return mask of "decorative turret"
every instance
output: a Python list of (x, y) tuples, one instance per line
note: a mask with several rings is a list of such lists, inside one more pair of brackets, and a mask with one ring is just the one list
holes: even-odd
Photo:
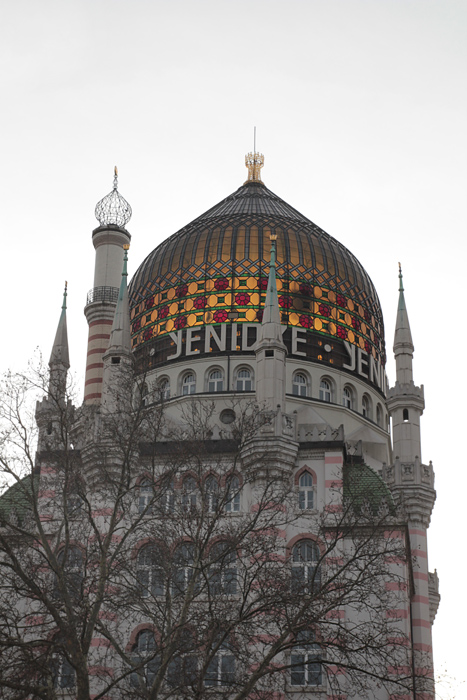
[(264, 165), (264, 155), (259, 153), (255, 151), (248, 153), (245, 157), (245, 164), (248, 169), (248, 180), (243, 184), (248, 184), (249, 182), (262, 183), (261, 176), (261, 169)]
[(414, 669), (424, 669), (426, 682), (415, 680), (414, 694), (431, 700), (434, 696), (433, 687), (425, 687), (431, 683), (432, 648), (431, 625), (439, 597), (436, 590), (430, 590), (426, 531), (429, 525), (431, 514), (436, 496), (432, 463), (424, 465), (421, 459), (420, 418), (424, 409), (424, 397), (423, 386), (415, 387), (412, 376), (412, 361), (414, 349), (405, 302), (401, 268), (399, 264), (399, 297), (394, 342), (394, 351), (396, 363), (396, 383), (388, 392), (387, 405), (392, 419), (394, 463), (384, 469), (385, 479), (395, 498), (401, 505), (407, 517), (411, 567), (413, 571), (413, 590), (411, 600), (411, 638)]
[(124, 249), (123, 269), (117, 304), (110, 336), (109, 346), (103, 357), (102, 405), (108, 410), (115, 408), (117, 402), (125, 397), (125, 401), (131, 401), (131, 386), (133, 359), (131, 350), (130, 317), (127, 283), (127, 263), (129, 246), (125, 244)]
[(262, 320), (255, 346), (256, 362), (256, 399), (264, 421), (258, 435), (247, 443), (242, 453), (243, 462), (246, 469), (269, 478), (274, 474), (288, 473), (295, 465), (298, 451), (298, 443), (296, 439), (296, 416), (285, 414), (286, 358), (287, 350), (282, 338), (282, 331), (276, 281), (276, 234), (271, 234), (271, 255), (267, 291)]
[(131, 236), (124, 227), (131, 218), (131, 207), (118, 191), (118, 172), (115, 166), (113, 190), (97, 204), (95, 213), (100, 225), (93, 232), (92, 238), (96, 253), (95, 263), (94, 286), (88, 294), (85, 312), (89, 328), (88, 345), (84, 400), (86, 404), (100, 403), (102, 392), (103, 363), (102, 358), (107, 349), (118, 298), (123, 260), (123, 247), (130, 244)]
[(66, 393), (67, 373), (70, 366), (66, 312), (67, 282), (65, 282), (61, 312), (49, 362), (49, 380), (47, 397), (36, 403), (36, 421), (39, 429), (38, 444), (39, 452), (48, 449), (63, 449), (67, 431), (67, 426), (73, 407), (66, 401)]

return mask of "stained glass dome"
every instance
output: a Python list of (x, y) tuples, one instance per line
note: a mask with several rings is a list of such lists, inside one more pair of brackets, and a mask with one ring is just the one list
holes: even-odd
[(272, 192), (259, 180), (248, 181), (236, 191), (173, 235), (151, 252), (138, 269), (130, 285), (133, 346), (136, 353), (145, 345), (183, 328), (210, 324), (257, 323), (261, 321), (269, 268), (271, 232), (277, 234), (277, 283), (283, 326), (298, 326), (322, 337), (354, 344), (384, 363), (384, 330), (380, 304), (373, 283), (355, 256), (340, 243)]

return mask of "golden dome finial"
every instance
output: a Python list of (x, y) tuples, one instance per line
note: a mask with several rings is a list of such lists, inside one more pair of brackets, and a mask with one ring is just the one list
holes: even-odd
[(248, 180), (245, 182), (262, 182), (261, 177), (261, 169), (264, 164), (264, 155), (255, 151), (248, 153), (245, 157), (245, 164), (248, 169)]

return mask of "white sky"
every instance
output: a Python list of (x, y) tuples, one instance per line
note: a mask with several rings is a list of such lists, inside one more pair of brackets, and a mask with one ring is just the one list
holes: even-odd
[(0, 367), (23, 368), (37, 346), (48, 356), (58, 320), (64, 279), (69, 281), (68, 318), (72, 367), (81, 380), (84, 372), (87, 329), (83, 311), (87, 291), (92, 287), (94, 258), (91, 236), (96, 202), (111, 190), (114, 164), (119, 166), (119, 189), (132, 205), (130, 271), (161, 241), (239, 187), (246, 178), (243, 155), (252, 148), (253, 125), (258, 126), (257, 149), (265, 154), (264, 180), (268, 187), (343, 243), (358, 257), (376, 284), (385, 314), (389, 381), (394, 380), (391, 350), (397, 298), (397, 262), (402, 261), (407, 302), (415, 346), (415, 382), (425, 384), (426, 410), (422, 421), (423, 461), (434, 460), (438, 498), (430, 531), (430, 569), (438, 568), (442, 600), (434, 628), (435, 662), (451, 679), (452, 689), (439, 688), (442, 699), (467, 697), (464, 628), (466, 559), (463, 555), (467, 480), (466, 456), (461, 448), (467, 390), (463, 365), (467, 330), (461, 308), (467, 301), (463, 271), (466, 264), (465, 224), (467, 91), (465, 77), (467, 4), (460, 0), (17, 0), (3, 3), (0, 31), (0, 192), (3, 244)]

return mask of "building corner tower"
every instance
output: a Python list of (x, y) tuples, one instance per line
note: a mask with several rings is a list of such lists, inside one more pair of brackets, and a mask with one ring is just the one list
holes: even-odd
[(437, 574), (430, 574), (428, 569), (427, 532), (436, 496), (432, 462), (423, 465), (421, 451), (420, 419), (425, 406), (423, 384), (419, 387), (414, 384), (412, 366), (414, 349), (404, 294), (402, 273), (399, 265), (399, 297), (393, 349), (396, 363), (396, 384), (388, 390), (387, 405), (392, 421), (393, 447), (393, 464), (386, 469), (386, 480), (397, 502), (401, 504), (407, 519), (407, 530), (412, 568), (412, 585), (410, 606), (413, 676), (414, 690), (418, 699), (430, 700), (434, 697), (432, 643), (431, 628), (439, 602)]
[(100, 404), (102, 396), (102, 385), (104, 368), (103, 357), (108, 347), (118, 299), (123, 261), (124, 246), (129, 246), (131, 236), (125, 227), (131, 217), (131, 207), (118, 191), (118, 174), (115, 166), (113, 190), (96, 205), (95, 214), (100, 225), (93, 231), (92, 238), (96, 253), (95, 258), (94, 284), (87, 296), (87, 303), (84, 311), (89, 327), (88, 338), (84, 397), (85, 404)]

